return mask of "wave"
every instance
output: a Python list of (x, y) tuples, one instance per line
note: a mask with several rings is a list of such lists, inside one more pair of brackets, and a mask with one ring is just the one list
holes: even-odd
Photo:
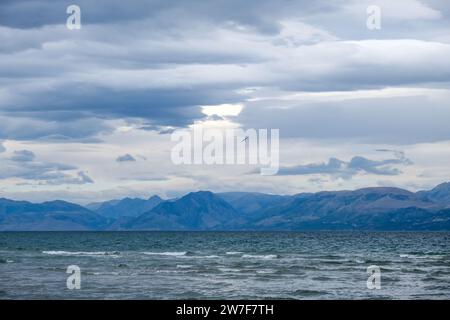
[(241, 270), (242, 269), (232, 268), (222, 267), (224, 268), (218, 268), (218, 270), (225, 273), (232, 272), (232, 273), (235, 272), (240, 272)]
[(225, 253), (227, 254), (225, 255), (238, 255), (243, 253), (239, 251), (230, 251)]
[(263, 269), (261, 270), (257, 270), (256, 273), (259, 274), (272, 274), (276, 273), (276, 270), (272, 269)]
[(154, 255), (171, 256), (183, 256), (187, 255), (187, 252), (185, 251), (181, 251), (183, 252), (143, 252), (143, 254), (148, 255)]
[(15, 261), (8, 259), (0, 259), (0, 263), (12, 263)]
[(279, 256), (274, 254), (262, 255), (255, 255), (246, 254), (242, 255), (242, 258), (259, 259), (275, 259), (279, 258)]
[(115, 257), (119, 255), (121, 253), (117, 251), (110, 252), (104, 251), (91, 252), (79, 251), (76, 252), (72, 251), (42, 251), (43, 254), (53, 255), (62, 256), (111, 256)]
[(445, 258), (445, 255), (433, 254), (399, 254), (400, 258), (415, 259), (441, 259)]
[(296, 296), (305, 297), (315, 296), (325, 294), (327, 293), (324, 291), (311, 290), (303, 289), (299, 289), (297, 290), (296, 290), (292, 293)]

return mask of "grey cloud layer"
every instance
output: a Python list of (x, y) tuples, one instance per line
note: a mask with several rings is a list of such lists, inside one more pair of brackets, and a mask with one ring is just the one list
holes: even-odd
[[(448, 86), (450, 79), (450, 38), (447, 42), (449, 9), (446, 2), (410, 0), (405, 7), (382, 1), (386, 19), (386, 29), (374, 34), (365, 29), (365, 1), (278, 1), (264, 0), (257, 3), (237, 1), (130, 1), (79, 1), (82, 11), (82, 30), (69, 31), (65, 27), (67, 1), (22, 1), (0, 2), (0, 103), (0, 139), (88, 140), (98, 134), (113, 131), (108, 119), (141, 119), (151, 128), (161, 126), (182, 127), (204, 118), (200, 106), (240, 102), (250, 106), (237, 120), (245, 126), (280, 129), (288, 135), (318, 138), (339, 137), (372, 137), (386, 140), (400, 135), (399, 142), (410, 136), (413, 142), (447, 139), (449, 135), (442, 122), (449, 113), (441, 107), (449, 101), (421, 101), (413, 100), (379, 102), (372, 100), (363, 101), (366, 107), (360, 108), (353, 103), (321, 103), (328, 108), (315, 107), (273, 112), (273, 107), (285, 107), (285, 101), (277, 100), (270, 106), (246, 102), (253, 96), (241, 90), (248, 87), (277, 88), (287, 91), (308, 91), (321, 92), (339, 90), (378, 89), (389, 86)], [(424, 103), (438, 116), (433, 119), (424, 118)], [(413, 104), (404, 125), (399, 119), (408, 104)], [(390, 124), (381, 136), (375, 132), (385, 120)], [(415, 41), (414, 33), (407, 34), (405, 27), (417, 32), (417, 20), (422, 29)], [(411, 129), (421, 125), (432, 131)], [(375, 120), (366, 124), (368, 118)]]
[(17, 150), (12, 153), (13, 156), (0, 158), (2, 165), (0, 168), (0, 179), (18, 178), (27, 181), (32, 181), (36, 183), (48, 185), (77, 184), (95, 183), (84, 171), (79, 171), (77, 167), (71, 165), (53, 162), (44, 162), (36, 160), (35, 154), (29, 150)]
[(328, 175), (334, 177), (340, 177), (345, 179), (349, 179), (360, 173), (379, 175), (385, 175), (389, 176), (398, 175), (403, 172), (395, 166), (403, 166), (413, 164), (410, 160), (405, 157), (403, 153), (397, 153), (397, 157), (392, 159), (374, 160), (359, 156), (355, 156), (349, 162), (334, 158), (330, 158), (326, 163), (314, 163), (289, 167), (281, 167), (278, 174), (281, 175), (309, 175), (313, 174)]
[(450, 119), (450, 91), (435, 91), (421, 93), (419, 88), (413, 88), (398, 96), (386, 94), (370, 97), (373, 93), (369, 91), (366, 97), (353, 97), (351, 93), (344, 93), (344, 98), (336, 98), (320, 97), (315, 101), (309, 98), (303, 99), (294, 99), (276, 98), (265, 101), (250, 102), (236, 120), (251, 128), (282, 128), (280, 132), (282, 137), (293, 137), (309, 139), (342, 139), (367, 143), (411, 144), (427, 142), (450, 140), (450, 132), (447, 119)]
[[(119, 0), (78, 0), (77, 4), (84, 9), (84, 21), (88, 24), (94, 24), (123, 23), (150, 18), (161, 28), (185, 22), (195, 22), (199, 20), (217, 22), (235, 21), (242, 24), (256, 28), (263, 32), (271, 32), (278, 31), (277, 20), (282, 17), (288, 16), (313, 14), (326, 10), (337, 10), (344, 1), (338, 0), (334, 4), (330, 4), (326, 1), (313, 2), (305, 0), (292, 1), (288, 0), (261, 0), (257, 3), (245, 2), (238, 0), (216, 0), (212, 1), (194, 0), (177, 0), (173, 1), (157, 0), (129, 0), (125, 3)], [(57, 2), (50, 0), (3, 0), (0, 4), (0, 19), (4, 25), (19, 28), (30, 28), (48, 25), (65, 23), (66, 16), (59, 14), (65, 11), (68, 5), (73, 4), (73, 1), (63, 0)], [(47, 13), (40, 15), (38, 10)]]

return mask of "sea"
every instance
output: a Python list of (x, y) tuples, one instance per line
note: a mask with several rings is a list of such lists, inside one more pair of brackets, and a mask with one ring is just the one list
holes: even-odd
[(0, 232), (0, 299), (320, 299), (450, 299), (450, 232), (356, 232)]

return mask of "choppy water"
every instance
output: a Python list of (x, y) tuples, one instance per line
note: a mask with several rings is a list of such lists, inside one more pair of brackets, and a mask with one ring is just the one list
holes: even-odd
[[(0, 233), (0, 299), (77, 299), (82, 298), (105, 299), (353, 299), (450, 299), (450, 233), (308, 232), (304, 233), (200, 232), (16, 232), (12, 233)], [(66, 288), (67, 268), (70, 264), (81, 267), (81, 290), (70, 290)], [(367, 269), (371, 264), (381, 267), (381, 290), (369, 290), (366, 285)]]

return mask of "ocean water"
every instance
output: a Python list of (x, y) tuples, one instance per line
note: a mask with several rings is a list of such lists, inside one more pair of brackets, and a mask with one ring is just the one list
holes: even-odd
[[(311, 232), (112, 232), (0, 232), (0, 299), (450, 299), (450, 233)], [(68, 265), (80, 266), (81, 272), (81, 289), (69, 290), (66, 285)], [(380, 289), (369, 290), (366, 283), (368, 278), (367, 267), (373, 265), (380, 267)]]

